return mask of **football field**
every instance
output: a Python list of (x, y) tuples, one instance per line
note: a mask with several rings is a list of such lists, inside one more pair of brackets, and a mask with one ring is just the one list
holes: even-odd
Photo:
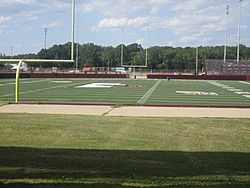
[[(20, 102), (68, 102), (102, 104), (134, 105), (138, 104), (142, 105), (146, 104), (153, 105), (203, 105), (222, 105), (226, 106), (229, 105), (246, 106), (250, 105), (250, 82), (238, 81), (205, 81), (183, 80), (146, 80), (142, 79), (138, 80), (124, 79), (20, 79)], [(15, 102), (15, 79), (0, 79), (0, 101), (5, 102)]]

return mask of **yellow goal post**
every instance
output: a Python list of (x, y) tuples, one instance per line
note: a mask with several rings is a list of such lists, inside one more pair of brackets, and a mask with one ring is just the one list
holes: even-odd
[(15, 93), (15, 102), (18, 103), (19, 101), (19, 78), (20, 68), (23, 62), (24, 63), (35, 63), (37, 62), (42, 63), (46, 62), (57, 63), (74, 63), (74, 47), (75, 23), (75, 0), (72, 0), (72, 36), (71, 53), (71, 58), (70, 60), (56, 59), (0, 59), (0, 63), (18, 63), (18, 64), (16, 72), (16, 76)]
[(145, 64), (143, 65), (132, 65), (124, 64), (124, 52), (123, 39), (123, 35), (124, 29), (122, 26), (121, 31), (121, 58), (120, 56), (121, 60), (120, 59), (121, 63), (121, 67), (129, 68), (133, 68), (133, 72), (134, 78), (136, 77), (135, 70), (137, 68), (147, 68), (148, 66), (148, 37), (149, 27), (146, 28), (146, 49), (145, 60)]

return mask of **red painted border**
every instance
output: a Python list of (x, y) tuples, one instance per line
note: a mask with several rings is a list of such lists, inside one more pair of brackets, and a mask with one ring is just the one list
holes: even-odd
[[(129, 78), (129, 75), (127, 74), (104, 74), (93, 74), (75, 73), (20, 73), (20, 78)], [(0, 78), (14, 78), (16, 77), (16, 73), (12, 72), (14, 73), (0, 73)]]
[[(94, 106), (116, 106), (120, 107), (125, 106), (150, 107), (175, 107), (192, 108), (246, 108), (250, 108), (250, 105), (222, 105), (196, 104), (124, 104), (106, 103), (96, 103), (72, 102), (36, 102), (38, 103), (32, 102), (21, 102), (17, 104), (29, 104), (49, 105), (76, 105), (89, 106), (87, 105)], [(16, 104), (14, 103), (8, 103), (11, 104)]]
[(192, 75), (172, 75), (160, 73), (153, 73), (151, 74), (147, 74), (147, 78), (150, 79), (180, 79), (197, 80), (237, 80), (246, 81), (250, 81), (250, 75), (198, 75), (200, 76)]

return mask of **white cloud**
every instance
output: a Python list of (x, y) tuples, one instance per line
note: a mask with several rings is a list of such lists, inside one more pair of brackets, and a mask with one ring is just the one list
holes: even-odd
[(172, 41), (168, 41), (166, 45), (169, 46), (174, 46), (174, 42)]
[(189, 44), (187, 43), (194, 42), (196, 39), (196, 37), (192, 36), (183, 36), (180, 38), (180, 42), (184, 43), (185, 44)]
[(82, 7), (81, 7), (84, 12), (90, 12), (94, 10), (94, 8), (92, 4), (88, 3), (84, 4), (83, 3)]
[(206, 24), (202, 26), (201, 27), (201, 28), (206, 30), (209, 31), (220, 31), (224, 30), (224, 29), (223, 25), (219, 25), (214, 23), (209, 23), (207, 24)]
[(53, 12), (55, 14), (59, 12), (65, 12), (65, 10), (71, 10), (71, 1), (67, 0), (54, 0), (52, 1), (46, 0), (0, 0), (0, 15), (3, 14), (10, 14), (18, 16), (19, 15), (29, 15), (29, 17), (33, 17), (40, 15), (44, 15), (49, 12)]
[(7, 22), (11, 20), (11, 17), (7, 16), (0, 16), (0, 34), (4, 33), (7, 26)]
[(184, 2), (183, 1), (178, 3), (176, 2), (172, 4), (171, 10), (174, 11), (191, 11), (196, 10), (200, 8), (204, 5), (205, 0), (188, 0)]
[(7, 5), (13, 5), (22, 4), (26, 4), (31, 3), (31, 0), (1, 0), (0, 6)]
[(0, 16), (0, 24), (2, 24), (7, 22), (12, 19), (11, 18), (10, 16)]
[(26, 20), (35, 20), (39, 18), (39, 16), (38, 16), (32, 12), (22, 12), (20, 16)]
[(149, 0), (148, 3), (149, 7), (151, 7), (150, 13), (155, 14), (161, 9), (163, 5), (166, 5), (170, 3), (170, 1), (168, 0)]
[(61, 22), (53, 22), (46, 24), (42, 25), (42, 28), (53, 28), (62, 26), (64, 24)]
[(142, 38), (138, 39), (136, 41), (137, 44), (142, 44), (140, 45), (144, 44), (144, 39)]
[(122, 27), (127, 26), (128, 20), (127, 18), (106, 18), (102, 20), (101, 20), (98, 25), (99, 28), (112, 27)]
[(97, 11), (107, 16), (113, 16), (111, 17), (117, 16), (119, 17), (124, 16), (131, 13), (137, 13), (143, 11), (147, 11), (152, 14), (154, 14), (158, 12), (163, 6), (168, 4), (173, 0), (143, 0), (145, 1), (139, 0), (124, 0), (120, 1), (114, 0), (87, 0), (87, 2), (83, 3), (81, 6), (81, 10), (88, 13), (88, 12)]
[(124, 17), (122, 18), (106, 18), (101, 20), (98, 25), (93, 28), (93, 30), (96, 30), (104, 28), (110, 28), (133, 27), (141, 27), (146, 25), (149, 24), (150, 20), (151, 20), (150, 17), (136, 17), (132, 19), (131, 19)]
[(247, 30), (248, 29), (248, 25), (243, 24), (242, 26), (241, 24), (241, 29)]

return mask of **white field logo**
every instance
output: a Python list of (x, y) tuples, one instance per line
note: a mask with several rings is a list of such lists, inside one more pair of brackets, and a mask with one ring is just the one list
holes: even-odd
[(217, 96), (218, 94), (214, 92), (208, 92), (194, 91), (176, 91), (176, 93), (181, 94), (189, 95), (193, 95), (208, 96)]
[(119, 83), (89, 83), (91, 84), (87, 84), (75, 87), (76, 88), (106, 88), (121, 87), (125, 87), (126, 85), (127, 84)]

